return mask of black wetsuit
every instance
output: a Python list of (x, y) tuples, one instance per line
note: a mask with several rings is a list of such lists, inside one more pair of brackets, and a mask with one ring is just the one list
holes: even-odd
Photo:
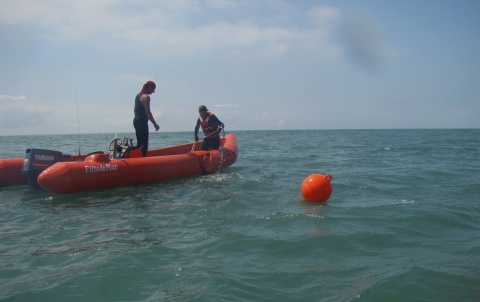
[(137, 141), (137, 147), (141, 147), (142, 151), (142, 154), (145, 158), (148, 148), (149, 135), (148, 118), (146, 114), (144, 105), (140, 101), (141, 94), (138, 94), (135, 99), (135, 106), (134, 108), (135, 116), (133, 120), (133, 124), (135, 129)]

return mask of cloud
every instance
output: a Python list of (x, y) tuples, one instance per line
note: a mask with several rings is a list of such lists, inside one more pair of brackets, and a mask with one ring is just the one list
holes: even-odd
[(342, 16), (342, 14), (340, 10), (336, 8), (328, 6), (315, 6), (307, 11), (307, 15), (313, 20), (317, 27), (324, 28), (329, 28), (332, 26), (337, 26)]
[(237, 6), (237, 2), (233, 0), (206, 0), (206, 4), (210, 7), (220, 10), (231, 9), (235, 9)]
[(128, 82), (137, 84), (142, 83), (142, 84), (149, 80), (153, 78), (153, 76), (149, 75), (130, 74), (123, 74), (116, 77), (120, 80)]
[(235, 104), (236, 105), (232, 104), (218, 104), (213, 107), (218, 108), (239, 108), (240, 106), (241, 105)]
[(41, 104), (32, 101), (19, 103), (20, 102), (0, 102), (0, 135), (23, 134), (32, 134), (75, 133), (79, 131), (83, 133), (115, 132), (125, 129), (133, 128), (132, 124), (132, 106), (126, 105), (113, 108), (108, 104), (100, 102), (96, 102), (94, 111), (91, 106), (83, 106), (82, 103), (78, 109), (76, 103), (72, 102), (54, 101), (42, 101)]
[(46, 110), (39, 107), (32, 106), (31, 104), (20, 104), (13, 102), (2, 102), (0, 105), (0, 134), (8, 135), (13, 130), (33, 128), (33, 129), (37, 128), (38, 129), (45, 126), (46, 122), (50, 119), (51, 113)]
[(302, 45), (301, 40), (309, 40), (316, 37), (311, 32), (307, 37), (296, 29), (290, 29), (279, 27), (267, 27), (263, 28), (258, 26), (245, 23), (232, 24), (228, 23), (216, 23), (193, 28), (173, 29), (155, 28), (136, 28), (128, 30), (122, 33), (122, 39), (133, 41), (134, 44), (139, 44), (148, 45), (157, 56), (188, 55), (213, 52), (220, 50), (225, 50), (231, 54), (238, 53), (259, 55), (263, 57), (272, 57), (281, 56), (285, 54), (290, 50), (292, 45)]
[(284, 126), (288, 121), (291, 117), (291, 112), (286, 109), (273, 109), (253, 114), (252, 119), (259, 124), (268, 129), (279, 129), (284, 128)]
[[(107, 47), (118, 48), (134, 47), (136, 53), (143, 53), (153, 57), (164, 56), (183, 56), (220, 50), (264, 57), (277, 57), (287, 55), (292, 49), (314, 51), (326, 56), (337, 52), (336, 47), (329, 40), (329, 32), (338, 19), (339, 11), (335, 8), (318, 6), (299, 16), (282, 1), (264, 2), (260, 3), (225, 0), (191, 1), (150, 1), (124, 2), (112, 0), (97, 0), (75, 1), (47, 0), (39, 1), (31, 0), (8, 1), (0, 0), (2, 8), (0, 15), (0, 24), (20, 25), (29, 25), (35, 27), (40, 33), (38, 37), (52, 41), (82, 40), (97, 38)], [(309, 28), (301, 28), (293, 26), (295, 18), (305, 19), (308, 15), (314, 26)], [(275, 16), (269, 16), (268, 22), (263, 21), (261, 11), (267, 9), (273, 11)], [(230, 18), (218, 18), (218, 10), (229, 14)], [(241, 6), (241, 13), (235, 14)]]
[(18, 96), (2, 95), (0, 95), (0, 100), (27, 100), (27, 97), (22, 95)]

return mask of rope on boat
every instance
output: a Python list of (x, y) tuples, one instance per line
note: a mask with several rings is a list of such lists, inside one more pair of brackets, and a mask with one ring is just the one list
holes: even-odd
[[(219, 131), (222, 132), (223, 130), (223, 136), (221, 140), (221, 146), (219, 146), (219, 149), (221, 157), (220, 165), (217, 172), (219, 173), (222, 166), (223, 166), (224, 160), (224, 150), (223, 146), (225, 142), (225, 133), (224, 128), (220, 128), (215, 131), (207, 135), (200, 139), (198, 140), (200, 141), (214, 134)], [(192, 152), (194, 152), (196, 143), (195, 141), (192, 145), (191, 153)]]
[(223, 146), (225, 142), (225, 132), (223, 128), (222, 127), (223, 135), (223, 139), (221, 141), (221, 146), (219, 146), (221, 156), (221, 160), (220, 165), (218, 172), (220, 172), (221, 167), (223, 166), (224, 158), (224, 150)]

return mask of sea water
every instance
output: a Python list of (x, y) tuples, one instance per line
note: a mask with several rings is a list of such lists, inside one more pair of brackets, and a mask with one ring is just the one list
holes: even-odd
[[(289, 131), (236, 131), (240, 153), (235, 164), (215, 174), (142, 185), (67, 195), (59, 195), (22, 186), (0, 188), (0, 300), (7, 301), (480, 301), (480, 129), (475, 129), (438, 130), (323, 130)], [(78, 135), (0, 136), (0, 158), (23, 157), (26, 148), (45, 148), (72, 154), (106, 150), (115, 134), (82, 134)], [(332, 175), (333, 192), (326, 205), (302, 201), (300, 187), (303, 179), (315, 173)], [(167, 133), (150, 133), (150, 147), (155, 148), (190, 142), (194, 133), (181, 132)], [(135, 137), (131, 132), (118, 137)]]

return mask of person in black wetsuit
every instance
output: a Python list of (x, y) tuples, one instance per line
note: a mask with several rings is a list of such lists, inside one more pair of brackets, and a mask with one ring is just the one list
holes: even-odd
[(201, 150), (215, 150), (219, 148), (220, 142), (220, 131), (224, 128), (224, 124), (211, 112), (209, 112), (205, 105), (201, 105), (198, 110), (200, 115), (197, 121), (195, 128), (195, 141), (199, 140), (198, 134), (200, 126), (204, 133), (205, 137), (203, 140), (201, 147)]
[(153, 81), (149, 81), (144, 84), (142, 89), (140, 93), (136, 95), (135, 101), (135, 105), (134, 110), (135, 116), (133, 120), (133, 124), (135, 129), (137, 141), (137, 147), (141, 147), (142, 154), (145, 158), (148, 148), (149, 134), (148, 120), (152, 123), (157, 132), (160, 128), (156, 122), (150, 110), (150, 94), (155, 93), (156, 85)]

